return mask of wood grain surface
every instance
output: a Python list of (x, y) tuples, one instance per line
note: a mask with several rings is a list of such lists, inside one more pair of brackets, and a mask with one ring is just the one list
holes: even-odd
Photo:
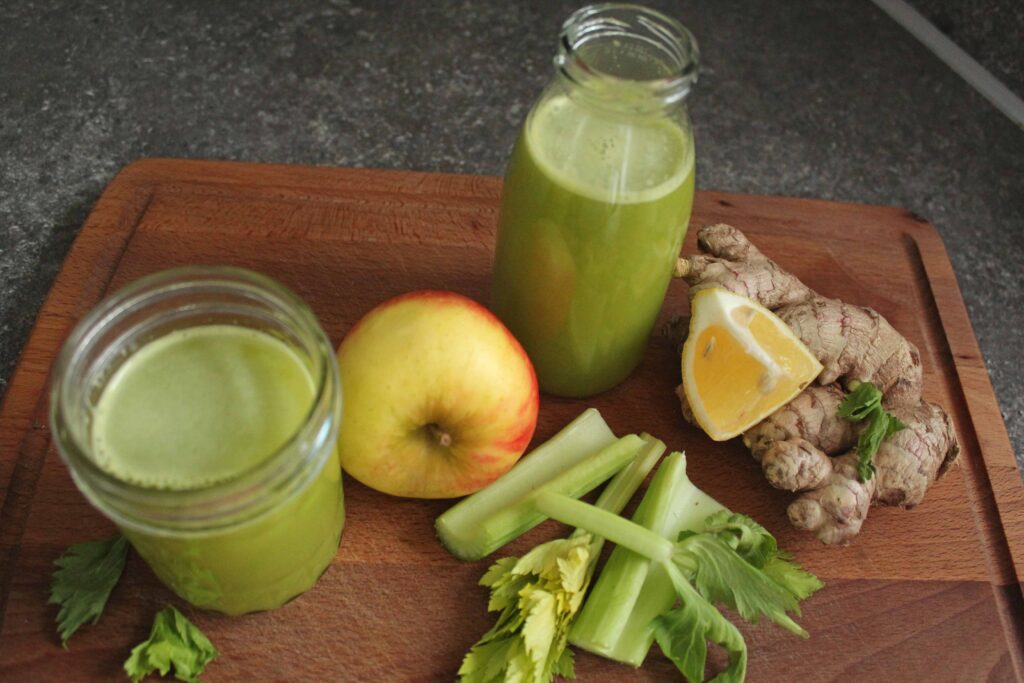
[[(874, 307), (921, 349), (928, 397), (946, 406), (956, 421), (963, 448), (960, 465), (930, 490), (923, 504), (911, 511), (873, 508), (862, 533), (847, 547), (827, 547), (788, 526), (784, 514), (790, 495), (770, 488), (738, 440), (716, 445), (682, 420), (672, 391), (678, 381), (678, 360), (669, 344), (654, 338), (640, 368), (622, 385), (586, 402), (543, 397), (535, 444), (547, 438), (588, 405), (597, 406), (617, 433), (648, 431), (688, 454), (690, 475), (698, 485), (730, 508), (756, 517), (807, 567), (825, 580), (827, 587), (805, 603), (802, 620), (812, 637), (804, 641), (768, 624), (742, 626), (750, 648), (749, 681), (1002, 681), (1019, 679), (1024, 669), (1024, 492), (996, 402), (945, 249), (931, 226), (901, 209), (699, 191), (692, 226), (723, 220), (743, 229), (762, 249), (823, 294)], [(83, 627), (63, 651), (54, 631), (55, 607), (45, 605), (52, 562), (68, 544), (111, 534), (114, 528), (82, 499), (50, 442), (46, 389), (51, 361), (73, 325), (106, 294), (147, 273), (187, 263), (234, 264), (266, 273), (293, 289), (310, 304), (335, 344), (362, 314), (387, 297), (418, 288), (450, 289), (486, 302), (501, 179), (486, 177), (147, 159), (125, 168), (105, 191), (73, 246), (30, 336), (0, 412), (0, 679), (14, 681), (116, 681), (131, 646), (146, 637), (153, 614), (173, 597), (134, 554), (98, 625)], [(464, 652), (491, 623), (484, 589), (475, 585), (488, 563), (463, 564), (449, 556), (433, 537), (432, 521), (449, 503), (389, 498), (348, 479), (345, 483), (348, 522), (336, 561), (313, 590), (274, 612), (232, 618), (186, 609), (222, 652), (203, 678), (209, 681), (451, 681)], [(582, 681), (677, 680), (678, 675), (655, 649), (639, 671), (581, 653), (577, 668)], [(499, 553), (518, 554), (537, 542), (566, 533), (549, 521)], [(687, 311), (685, 284), (671, 285), (662, 315)], [(693, 228), (683, 251), (695, 250)]]

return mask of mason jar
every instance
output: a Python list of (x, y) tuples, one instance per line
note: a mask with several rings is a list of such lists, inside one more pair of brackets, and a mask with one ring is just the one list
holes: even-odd
[(334, 351), (311, 310), (296, 295), (269, 278), (242, 269), (223, 267), (189, 267), (165, 271), (140, 279), (101, 302), (72, 332), (56, 360), (51, 395), (51, 422), (56, 445), (78, 488), (97, 509), (113, 521), (163, 583), (192, 605), (233, 615), (275, 608), (312, 587), (337, 554), (344, 518), (341, 472), (336, 446), (343, 398)]
[(634, 5), (610, 3), (585, 7), (571, 15), (562, 28), (553, 78), (527, 116), (506, 172), (495, 254), (492, 295), (492, 307), (523, 345), (534, 364), (542, 391), (560, 396), (585, 397), (607, 389), (624, 380), (639, 363), (660, 308), (689, 222), (694, 190), (694, 138), (684, 102), (698, 75), (698, 49), (694, 38), (679, 22), (656, 11)]

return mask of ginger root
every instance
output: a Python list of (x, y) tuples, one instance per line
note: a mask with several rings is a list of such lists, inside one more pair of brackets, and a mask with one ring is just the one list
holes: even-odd
[[(817, 382), (742, 436), (773, 487), (803, 493), (787, 509), (793, 526), (815, 532), (820, 540), (831, 544), (848, 542), (859, 531), (871, 505), (911, 507), (921, 502), (928, 487), (954, 463), (960, 450), (951, 419), (939, 406), (921, 401), (922, 371), (919, 351), (874, 310), (820, 296), (759, 251), (737, 228), (722, 224), (701, 228), (697, 241), (704, 254), (680, 258), (675, 273), (690, 285), (690, 299), (703, 288), (721, 287), (758, 301), (785, 321), (824, 366)], [(883, 393), (883, 404), (908, 426), (884, 441), (874, 457), (876, 476), (864, 482), (858, 479), (856, 444), (861, 425), (848, 422), (836, 414), (846, 390), (863, 381), (873, 382)], [(681, 385), (677, 390), (685, 419), (693, 421)]]
[(908, 426), (884, 441), (874, 456), (876, 475), (867, 481), (859, 481), (857, 473), (857, 453), (852, 451), (831, 460), (831, 471), (827, 477), (791, 504), (787, 511), (789, 519), (795, 527), (816, 532), (819, 538), (826, 543), (842, 543), (858, 533), (871, 504), (911, 508), (921, 502), (928, 487), (952, 465), (960, 451), (953, 425), (947, 413), (935, 404), (923, 402), (912, 409), (897, 411), (897, 415)]

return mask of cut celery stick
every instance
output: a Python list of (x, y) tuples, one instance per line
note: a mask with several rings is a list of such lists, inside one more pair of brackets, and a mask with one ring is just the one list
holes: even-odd
[(656, 562), (667, 564), (672, 562), (675, 543), (619, 515), (558, 492), (545, 488), (538, 492), (536, 499), (536, 508), (551, 518), (567, 524), (579, 526), (600, 535), (618, 545), (622, 545)]
[[(631, 463), (624, 467), (615, 475), (604, 489), (594, 505), (618, 514), (623, 510), (647, 476), (657, 463), (666, 448), (663, 442), (647, 433), (639, 435), (644, 442), (643, 447)], [(595, 540), (598, 554), (604, 539), (597, 537)], [(588, 532), (580, 527), (574, 531), (573, 536)]]
[[(664, 442), (644, 432), (640, 437), (645, 443), (632, 462), (617, 473), (603, 490), (595, 504), (598, 507), (619, 514), (627, 505), (648, 475), (658, 462), (666, 448)], [(587, 570), (584, 591), (589, 586), (605, 541), (603, 537), (591, 534), (590, 553), (591, 560)], [(591, 533), (582, 528), (576, 528), (571, 537)]]
[[(645, 558), (624, 548), (616, 547), (601, 573), (609, 579), (598, 578), (570, 634), (570, 643), (606, 657), (621, 636), (648, 574), (655, 565)], [(662, 464), (652, 481), (632, 520), (665, 538), (669, 538), (671, 509), (679, 478), (672, 475), (678, 471), (679, 458), (673, 452)], [(668, 585), (671, 595), (675, 595), (674, 589)]]
[(632, 459), (644, 443), (639, 436), (631, 435), (617, 440), (597, 410), (592, 408), (585, 411), (557, 434), (525, 457), (514, 467), (491, 485), (461, 501), (440, 516), (435, 525), (440, 540), (457, 558), (474, 561), (486, 556), (543, 521), (544, 517), (535, 510), (532, 498), (541, 487), (553, 486), (555, 491), (575, 496), (583, 495), (610, 477)]
[[(608, 479), (632, 460), (644, 444), (638, 435), (627, 435), (568, 469), (549, 481), (538, 481), (533, 489), (520, 499), (484, 518), (476, 520), (468, 528), (470, 545), (459, 543), (460, 539), (451, 537), (452, 527), (446, 527), (443, 521), (439, 522), (438, 531), (446, 545), (457, 556), (465, 559), (476, 560), (488, 555), (544, 521), (547, 517), (535, 509), (534, 499), (540, 491), (549, 490), (574, 498), (584, 495)], [(456, 551), (456, 546), (461, 552), (471, 549), (465, 558)]]
[[(654, 640), (653, 620), (671, 607), (676, 598), (676, 593), (664, 569), (642, 556), (620, 545), (615, 548), (593, 587), (570, 632), (570, 642), (576, 646), (603, 656), (639, 667), (642, 663)], [(690, 482), (686, 474), (686, 460), (682, 453), (673, 453), (662, 462), (632, 520), (673, 542), (682, 529), (701, 531), (708, 516), (725, 508)]]

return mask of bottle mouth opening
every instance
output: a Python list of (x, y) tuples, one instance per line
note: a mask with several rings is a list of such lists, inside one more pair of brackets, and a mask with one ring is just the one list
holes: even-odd
[[(292, 292), (269, 278), (244, 269), (212, 266), (195, 266), (164, 271), (140, 279), (105, 299), (75, 327), (57, 358), (50, 398), (51, 424), (54, 440), (77, 485), (92, 503), (118, 524), (153, 533), (184, 533), (213, 531), (253, 519), (302, 488), (322, 467), (325, 450), (337, 437), (340, 387), (333, 350), (311, 310)], [(293, 346), (307, 361), (315, 392), (305, 420), (286, 442), (247, 469), (225, 479), (191, 487), (166, 488), (125, 480), (102, 468), (93, 457), (90, 434), (91, 406), (97, 401), (117, 364), (151, 341), (171, 331), (198, 325), (221, 323), (244, 326), (271, 333)]]
[(561, 73), (574, 82), (596, 92), (619, 96), (623, 90), (648, 95), (664, 104), (672, 104), (684, 100), (697, 80), (699, 65), (699, 48), (693, 36), (680, 22), (658, 11), (638, 5), (621, 3), (604, 3), (584, 7), (573, 13), (563, 24), (556, 64)]

